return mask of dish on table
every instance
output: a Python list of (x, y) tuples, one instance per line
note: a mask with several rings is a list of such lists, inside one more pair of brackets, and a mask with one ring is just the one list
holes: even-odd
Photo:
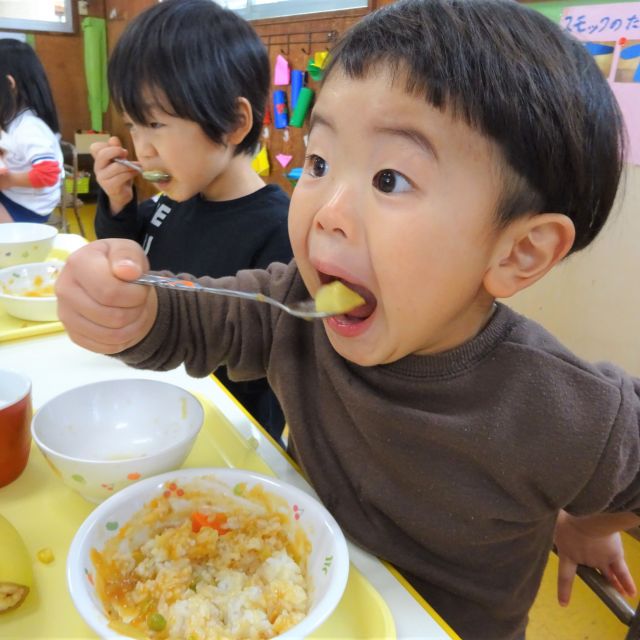
[[(201, 640), (219, 638), (273, 638), (290, 639), (306, 637), (329, 616), (341, 600), (347, 581), (350, 563), (345, 539), (335, 520), (314, 497), (280, 480), (243, 469), (184, 469), (149, 478), (121, 491), (95, 509), (74, 536), (67, 560), (67, 575), (72, 601), (83, 618), (101, 637), (191, 638)], [(214, 568), (211, 555), (219, 555)], [(204, 636), (205, 629), (213, 634)]]
[(32, 436), (53, 471), (65, 484), (90, 501), (99, 502), (139, 480), (179, 468), (189, 453), (204, 422), (204, 410), (199, 400), (180, 386), (159, 380), (135, 378), (123, 378), (100, 381), (72, 388), (52, 398), (40, 407), (33, 419), (31, 427)]
[(53, 246), (54, 240), (58, 232), (55, 227), (42, 223), (16, 222), (0, 224), (0, 268), (22, 264), (42, 261), (46, 259)]
[(63, 265), (62, 261), (52, 260), (51, 261), (31, 263), (12, 266), (0, 270), (0, 303), (8, 314), (17, 318), (33, 321), (57, 321), (57, 302), (54, 289), (55, 283)]

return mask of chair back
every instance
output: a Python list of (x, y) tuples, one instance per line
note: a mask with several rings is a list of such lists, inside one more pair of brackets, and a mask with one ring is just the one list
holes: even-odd
[[(81, 236), (85, 236), (84, 229), (79, 210), (78, 187), (78, 156), (76, 148), (72, 143), (61, 140), (60, 145), (63, 157), (64, 174), (60, 200), (58, 205), (52, 215), (56, 217), (49, 222), (63, 233), (69, 233), (69, 226), (65, 213), (67, 208), (72, 208), (80, 231)], [(70, 182), (71, 188), (66, 188)]]

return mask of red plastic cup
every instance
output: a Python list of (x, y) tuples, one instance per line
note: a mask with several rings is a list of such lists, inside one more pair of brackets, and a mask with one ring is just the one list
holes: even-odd
[(31, 440), (30, 426), (32, 415), (31, 386), (31, 380), (18, 372), (0, 369), (0, 487), (7, 485), (17, 479), (26, 467), (30, 450)]

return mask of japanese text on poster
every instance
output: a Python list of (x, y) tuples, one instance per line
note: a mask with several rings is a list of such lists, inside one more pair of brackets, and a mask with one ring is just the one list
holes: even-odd
[(567, 7), (562, 11), (561, 26), (579, 40), (584, 42), (608, 80), (622, 110), (629, 138), (629, 149), (628, 160), (634, 164), (640, 165), (640, 2)]

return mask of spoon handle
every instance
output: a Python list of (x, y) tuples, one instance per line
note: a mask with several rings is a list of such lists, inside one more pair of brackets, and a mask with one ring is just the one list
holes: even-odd
[(114, 161), (115, 162), (122, 165), (137, 171), (141, 174), (143, 172), (142, 168), (131, 161), (119, 158), (115, 158)]

